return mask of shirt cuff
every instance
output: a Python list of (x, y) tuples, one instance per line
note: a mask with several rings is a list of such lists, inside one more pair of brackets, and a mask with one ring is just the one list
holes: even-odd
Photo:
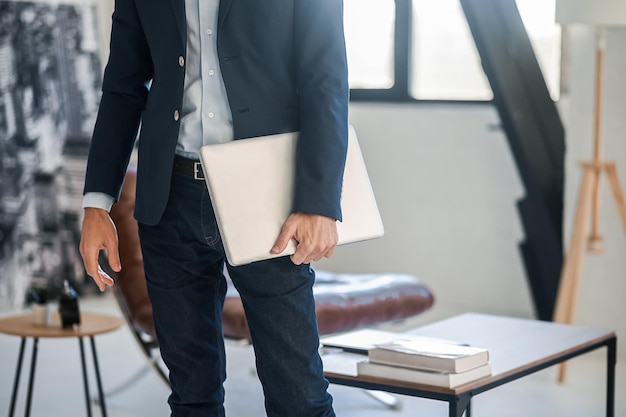
[(114, 197), (104, 193), (96, 192), (89, 192), (84, 195), (82, 207), (85, 208), (98, 208), (103, 209), (109, 212), (115, 200)]

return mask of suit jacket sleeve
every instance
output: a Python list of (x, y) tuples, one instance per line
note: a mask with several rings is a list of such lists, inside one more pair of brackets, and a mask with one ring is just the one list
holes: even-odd
[(299, 211), (319, 214), (341, 220), (340, 196), (347, 146), (349, 90), (343, 24), (343, 5), (341, 0), (295, 0), (294, 15), (295, 68), (300, 112), (300, 135), (297, 153), (297, 175), (293, 211)]
[(153, 68), (148, 46), (139, 20), (134, 0), (116, 0), (112, 23), (110, 54), (103, 80), (102, 95), (89, 153), (84, 192), (101, 192), (117, 198), (118, 197), (139, 127), (141, 112), (144, 107), (148, 92), (147, 83), (152, 78)]

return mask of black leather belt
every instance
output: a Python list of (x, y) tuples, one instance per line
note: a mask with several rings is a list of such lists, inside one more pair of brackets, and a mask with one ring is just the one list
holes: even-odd
[(196, 180), (204, 180), (204, 175), (202, 169), (201, 163), (197, 160), (192, 159), (183, 157), (179, 155), (175, 155), (173, 166), (174, 172), (188, 176)]

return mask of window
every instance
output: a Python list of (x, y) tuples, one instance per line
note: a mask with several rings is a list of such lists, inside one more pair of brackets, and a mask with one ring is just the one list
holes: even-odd
[(368, 89), (390, 89), (394, 83), (394, 56), (393, 52), (395, 23), (395, 0), (349, 0), (344, 2), (345, 29), (346, 37), (346, 48), (350, 65), (349, 70), (350, 84), (351, 88)]
[(454, 99), (463, 100), (491, 100), (492, 94), (488, 81), (482, 70), (479, 57), (459, 0), (412, 0), (412, 30), (411, 37), (412, 43), (410, 65), (410, 93), (413, 98), (436, 100)]
[[(395, 100), (399, 101), (426, 100), (455, 100), (480, 101), (492, 99), (492, 92), (480, 65), (480, 59), (459, 0), (344, 0), (346, 40), (352, 93), (352, 99)], [(555, 0), (516, 0), (517, 6), (540, 64), (553, 99), (558, 99), (560, 67), (560, 29), (554, 21)]]

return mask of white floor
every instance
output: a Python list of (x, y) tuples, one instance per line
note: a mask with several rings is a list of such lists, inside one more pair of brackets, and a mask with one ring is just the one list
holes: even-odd
[[(555, 417), (559, 416), (578, 417), (605, 416), (606, 364), (606, 351), (600, 350), (569, 361), (567, 382), (561, 385), (555, 382), (556, 368), (551, 368), (477, 396), (473, 399), (472, 414), (476, 417)], [(68, 417), (86, 415), (78, 342), (73, 339), (41, 339), (40, 344), (31, 416)], [(251, 347), (230, 341), (227, 346), (228, 358), (228, 370), (226, 410), (229, 417), (247, 417), (264, 416), (262, 391), (253, 371), (253, 353)], [(331, 385), (331, 392), (335, 399), (335, 410), (339, 417), (391, 416), (395, 417), (424, 416), (447, 416), (447, 404), (439, 401), (401, 397), (401, 408), (396, 410), (387, 409), (358, 389)], [(169, 415), (166, 399), (168, 394), (166, 387), (151, 370), (122, 392), (109, 396), (106, 401), (109, 417), (164, 417)], [(125, 381), (145, 364), (143, 356), (126, 327), (118, 331), (96, 338), (100, 366), (105, 390), (110, 390)], [(8, 412), (20, 339), (0, 334), (0, 416)], [(626, 417), (626, 368), (623, 363), (618, 363), (616, 393), (616, 417)], [(111, 296), (80, 300), (83, 311), (97, 311), (120, 315)], [(29, 370), (31, 342), (27, 346), (19, 396), (15, 416), (24, 415), (25, 396)], [(96, 394), (96, 384), (90, 367), (92, 396)], [(94, 407), (94, 416), (101, 416), (99, 408)], [(87, 360), (91, 364), (90, 354)]]

